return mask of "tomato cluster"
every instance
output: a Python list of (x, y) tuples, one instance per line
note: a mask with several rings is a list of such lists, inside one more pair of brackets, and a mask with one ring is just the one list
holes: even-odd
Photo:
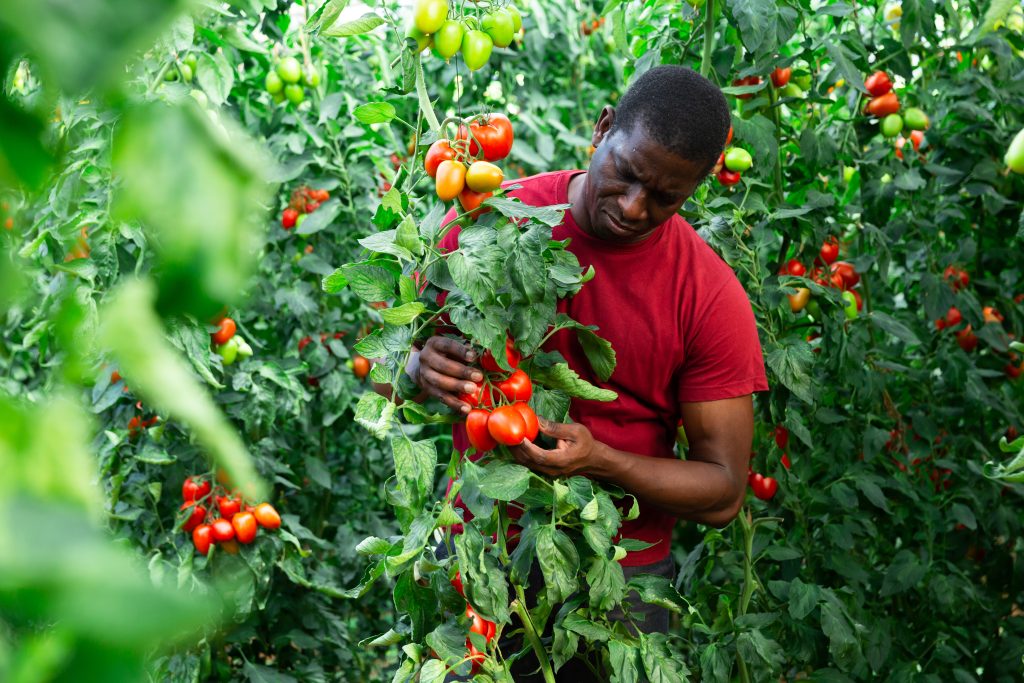
[[(470, 622), (469, 632), (471, 636), (467, 636), (466, 645), (468, 652), (468, 658), (472, 663), (471, 675), (475, 677), (486, 658), (486, 653), (480, 651), (473, 642), (471, 635), (476, 634), (482, 636), (486, 644), (492, 643), (496, 635), (496, 624), (481, 617), (467, 601), (465, 615)], [(455, 576), (451, 580), (451, 584), (460, 595), (465, 599), (465, 594), (460, 574), (457, 570)]]
[(171, 82), (181, 81), (185, 83), (191, 83), (196, 74), (197, 76), (198, 60), (195, 54), (189, 53), (169, 64), (164, 71), (164, 81)]
[(514, 343), (510, 338), (506, 343), (506, 360), (512, 371), (503, 371), (488, 350), (481, 359), (481, 366), (485, 371), (485, 381), (474, 393), (461, 395), (460, 399), (472, 407), (466, 419), (466, 430), (472, 446), (478, 453), (492, 450), (500, 444), (508, 446), (520, 445), (524, 440), (535, 441), (539, 432), (539, 422), (535, 413), (528, 403), (533, 393), (532, 382), (527, 373), (518, 367), (522, 355), (514, 348)]
[[(213, 487), (208, 479), (196, 477), (187, 477), (182, 486), (183, 504), (179, 507), (181, 519), (180, 524), (182, 531), (191, 532), (194, 546), (201, 555), (208, 555), (211, 545), (218, 542), (230, 555), (239, 552), (237, 543), (250, 544), (255, 540), (259, 528), (276, 529), (281, 526), (281, 519), (274, 506), (265, 502), (255, 506), (249, 505), (239, 493), (229, 493), (221, 486)], [(215, 506), (217, 516), (213, 516)]]
[(424, 168), (429, 176), (435, 179), (435, 192), (442, 201), (458, 199), (464, 211), (474, 217), (487, 212), (490, 208), (480, 208), (483, 201), (492, 196), (494, 191), (500, 188), (504, 175), (500, 168), (492, 162), (506, 158), (511, 151), (514, 135), (510, 120), (504, 114), (497, 113), (474, 117), (468, 121), (468, 126), (460, 125), (455, 140), (439, 139), (430, 146), (424, 158)]
[[(131, 417), (128, 423), (128, 434), (130, 440), (137, 438), (142, 431), (151, 427), (158, 423), (160, 419), (156, 414), (146, 418), (141, 414)], [(136, 410), (144, 414), (143, 406), (141, 401), (137, 401), (135, 405)], [(117, 382), (121, 379), (120, 375), (116, 370), (111, 377), (111, 384), (115, 383), (114, 376), (117, 375)], [(127, 391), (127, 386), (124, 390)]]
[[(863, 307), (863, 301), (859, 291), (855, 289), (860, 281), (860, 275), (851, 263), (838, 260), (839, 252), (839, 243), (835, 236), (827, 237), (814, 260), (813, 268), (809, 273), (803, 263), (798, 258), (792, 258), (780, 268), (779, 275), (788, 275), (809, 278), (821, 287), (833, 287), (842, 291), (842, 297), (844, 301), (844, 311), (848, 319), (856, 318)], [(798, 287), (796, 293), (788, 296), (791, 312), (798, 313), (802, 311), (811, 303), (811, 291), (805, 287)]]
[(865, 106), (864, 112), (879, 119), (881, 132), (885, 138), (896, 138), (895, 151), (897, 157), (903, 159), (902, 149), (906, 143), (906, 138), (900, 135), (905, 127), (911, 129), (910, 138), (915, 152), (919, 152), (924, 136), (923, 131), (929, 127), (930, 121), (926, 113), (918, 107), (909, 107), (900, 115), (900, 101), (893, 88), (892, 81), (885, 71), (876, 71), (865, 79), (865, 88), (871, 98)]
[(211, 341), (217, 354), (221, 357), (222, 364), (226, 366), (232, 365), (238, 358), (245, 359), (253, 356), (253, 350), (243, 337), (236, 334), (237, 326), (233, 319), (225, 316), (216, 321), (217, 329), (211, 335)]
[(77, 259), (81, 259), (88, 258), (92, 252), (87, 240), (88, 236), (88, 225), (83, 225), (80, 229), (80, 237), (76, 240), (75, 244), (67, 254), (64, 259), (65, 262)]
[(589, 21), (582, 21), (580, 25), (580, 30), (583, 36), (588, 36), (598, 31), (605, 22), (605, 18), (602, 16)]
[(315, 189), (303, 186), (292, 192), (288, 207), (283, 210), (281, 217), (281, 224), (285, 231), (302, 225), (307, 215), (317, 210), (322, 204), (330, 199), (330, 193), (325, 189)]
[(463, 15), (461, 19), (449, 18), (450, 7), (447, 0), (416, 0), (411, 21), (406, 35), (416, 51), (422, 51), (431, 46), (437, 56), (447, 61), (460, 52), (467, 67), (472, 71), (482, 68), (489, 60), (494, 47), (507, 48), (522, 31), (522, 18), (520, 12), (511, 4), (471, 16)]
[(14, 219), (10, 212), (11, 210), (10, 203), (5, 200), (0, 203), (0, 217), (3, 217), (3, 227), (7, 230), (12, 230), (14, 226)]
[(714, 173), (719, 183), (725, 187), (730, 187), (739, 183), (743, 172), (749, 169), (753, 164), (753, 158), (747, 150), (739, 147), (728, 148), (733, 138), (733, 129), (730, 125), (726, 142), (727, 149), (722, 152), (712, 172)]
[(265, 77), (264, 88), (272, 97), (274, 103), (281, 103), (286, 100), (297, 106), (305, 100), (305, 91), (304, 86), (314, 89), (319, 86), (321, 79), (319, 71), (309, 63), (304, 68), (294, 56), (286, 56), (278, 61)]

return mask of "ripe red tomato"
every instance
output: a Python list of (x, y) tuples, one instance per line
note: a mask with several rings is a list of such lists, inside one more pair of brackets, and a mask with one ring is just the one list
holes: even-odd
[(439, 139), (430, 146), (424, 157), (424, 167), (427, 173), (431, 178), (436, 177), (438, 167), (442, 161), (449, 160), (454, 160), (456, 157), (456, 151), (450, 146), (450, 141), (443, 139)]
[[(470, 130), (473, 136), (479, 141), (485, 160), (493, 162), (507, 157), (513, 145), (514, 137), (512, 125), (508, 117), (500, 113), (493, 113), (470, 123)], [(470, 137), (469, 155), (477, 156), (480, 150), (475, 141)], [(468, 137), (464, 126), (460, 126), (458, 137), (461, 141)]]
[(191, 532), (200, 525), (204, 521), (207, 511), (205, 507), (192, 501), (182, 502), (180, 509), (181, 511), (190, 510), (188, 518), (182, 526), (182, 530), (186, 532)]
[(209, 481), (187, 477), (183, 484), (182, 491), (182, 496), (185, 501), (193, 501), (200, 500), (208, 495), (211, 490), (211, 485)]
[(727, 188), (740, 182), (742, 173), (730, 171), (723, 167), (716, 176), (719, 183)]
[(523, 418), (526, 425), (526, 439), (531, 442), (535, 441), (539, 433), (539, 422), (534, 410), (526, 403), (522, 402), (518, 402), (513, 405)]
[(1001, 324), (1005, 318), (998, 310), (991, 306), (983, 307), (983, 318), (985, 323), (997, 323)]
[(220, 516), (225, 518), (230, 519), (241, 510), (242, 502), (240, 497), (221, 496), (217, 496), (216, 500)]
[(211, 336), (213, 343), (217, 345), (222, 345), (227, 343), (235, 334), (237, 330), (236, 323), (230, 318), (225, 317), (220, 323), (218, 328)]
[[(317, 202), (322, 203), (329, 200), (330, 196), (329, 191), (325, 189), (318, 189), (312, 190), (309, 193), (310, 198)], [(395, 155), (391, 155), (393, 160), (396, 158)]]
[(490, 415), (489, 411), (479, 408), (475, 408), (470, 411), (466, 418), (466, 430), (471, 444), (478, 453), (482, 453), (496, 448), (498, 444), (490, 434), (487, 425)]
[(970, 353), (977, 347), (979, 341), (977, 336), (973, 333), (971, 325), (969, 323), (964, 329), (956, 332), (955, 334), (958, 344), (963, 351)]
[(871, 97), (878, 97), (889, 93), (892, 89), (893, 85), (888, 75), (883, 71), (877, 71), (868, 76), (865, 82), (865, 88)]
[(282, 212), (281, 219), (281, 224), (283, 228), (287, 230), (293, 228), (295, 225), (299, 216), (298, 211), (292, 208), (287, 208)]
[(526, 438), (526, 424), (519, 412), (512, 405), (503, 405), (495, 409), (491, 414), (487, 423), (487, 427), (490, 434), (498, 443), (510, 446), (519, 445)]
[(471, 672), (471, 676), (475, 676), (479, 671), (486, 658), (485, 654), (476, 649), (476, 648), (467, 637), (468, 658), (472, 663)]
[[(761, 83), (761, 78), (757, 76), (749, 76), (744, 78), (734, 80), (732, 83), (733, 86), (739, 86), (756, 85)], [(749, 100), (753, 97), (753, 93), (742, 94), (736, 95), (737, 98), (745, 100)]]
[(914, 151), (919, 153), (920, 147), (924, 139), (924, 135), (923, 131), (918, 130), (914, 130), (910, 133), (910, 137)]
[(966, 271), (956, 266), (950, 265), (945, 269), (943, 274), (944, 278), (950, 285), (954, 291), (961, 289), (967, 286), (970, 280), (969, 275)]
[(207, 555), (214, 540), (212, 527), (207, 524), (201, 524), (192, 530), (192, 539), (197, 552), (203, 555)]
[(774, 87), (779, 88), (785, 87), (789, 82), (791, 77), (792, 69), (788, 68), (776, 67), (770, 75)]
[(262, 503), (257, 505), (253, 513), (260, 526), (270, 529), (278, 529), (281, 525), (281, 519), (275, 508), (270, 503)]
[(807, 269), (798, 259), (794, 258), (788, 261), (785, 266), (785, 271), (791, 275), (801, 277), (805, 275)]
[(355, 354), (352, 359), (353, 367), (353, 372), (357, 378), (362, 379), (366, 377), (370, 373), (371, 367), (370, 361), (361, 355)]
[(891, 114), (898, 113), (900, 107), (898, 98), (895, 93), (891, 91), (883, 95), (876, 97), (869, 101), (865, 108), (865, 112), (877, 118), (882, 118)]
[(1004, 367), (1004, 371), (1008, 378), (1012, 380), (1018, 378), (1024, 371), (1024, 363), (1018, 366), (1016, 366), (1011, 363), (1007, 363)]
[(304, 336), (298, 343), (298, 350), (300, 353), (311, 343), (312, 339), (310, 336)]
[(777, 425), (774, 430), (774, 438), (777, 445), (780, 449), (785, 449), (788, 444), (789, 436), (789, 432), (787, 428), (781, 425)]
[[(506, 359), (512, 371), (517, 368), (521, 358), (521, 353), (515, 349), (514, 342), (511, 337), (507, 337), (505, 350), (506, 352)], [(500, 368), (489, 349), (484, 351), (480, 364), (483, 369), (490, 372), (503, 372), (502, 368)]]
[(493, 404), (489, 388), (485, 385), (481, 385), (474, 394), (463, 393), (458, 398), (472, 407), (480, 406), (486, 408), (490, 408)]
[(826, 239), (821, 247), (819, 256), (822, 261), (827, 264), (832, 264), (837, 260), (839, 253), (839, 242), (834, 236)]
[(235, 534), (234, 528), (229, 520), (223, 518), (219, 518), (214, 520), (211, 526), (214, 540), (221, 542), (231, 540), (234, 538)]
[(465, 614), (467, 618), (471, 620), (470, 632), (484, 636), (485, 640), (489, 642), (493, 639), (496, 632), (496, 624), (483, 618), (467, 603)]
[(831, 272), (839, 274), (842, 279), (842, 289), (850, 289), (859, 284), (860, 276), (850, 262), (840, 261), (832, 264), (830, 268)]
[(249, 544), (255, 539), (258, 529), (257, 521), (255, 515), (249, 512), (238, 512), (232, 519), (231, 523), (236, 537), (238, 541), (244, 544)]
[(497, 383), (497, 389), (502, 394), (511, 402), (523, 401), (524, 402), (529, 401), (532, 395), (532, 383), (528, 375), (522, 369), (517, 369), (506, 379)]
[(778, 482), (772, 477), (765, 477), (758, 473), (754, 473), (750, 479), (750, 485), (756, 497), (762, 500), (771, 500), (777, 492), (778, 486)]
[(780, 460), (781, 463), (786, 470), (788, 470), (791, 468), (791, 464), (787, 454), (783, 453)]

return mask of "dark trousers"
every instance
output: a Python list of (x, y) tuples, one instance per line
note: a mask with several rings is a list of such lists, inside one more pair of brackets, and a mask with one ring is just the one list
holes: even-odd
[[(631, 618), (636, 624), (638, 630), (644, 633), (668, 633), (670, 614), (668, 609), (641, 601), (636, 593), (630, 592), (625, 599)], [(577, 657), (565, 664), (556, 674), (556, 680), (560, 683), (605, 683), (597, 678), (586, 664)], [(511, 670), (516, 683), (543, 683), (543, 678), (536, 658), (532, 653), (513, 663)], [(627, 582), (634, 576), (640, 574), (652, 574), (665, 577), (672, 581), (675, 575), (674, 559), (670, 556), (665, 560), (649, 565), (622, 568)], [(527, 604), (535, 604), (536, 598), (544, 584), (542, 573), (536, 563), (531, 571), (527, 592)], [(503, 654), (517, 653), (523, 646), (522, 637), (502, 639), (498, 644)], [(608, 613), (609, 621), (625, 621), (625, 615), (620, 607)], [(437, 549), (438, 558), (449, 556), (449, 551), (442, 543)], [(543, 635), (549, 638), (552, 634), (552, 619), (550, 619)], [(445, 682), (467, 681), (471, 679), (449, 676)], [(514, 618), (513, 626), (519, 621)]]

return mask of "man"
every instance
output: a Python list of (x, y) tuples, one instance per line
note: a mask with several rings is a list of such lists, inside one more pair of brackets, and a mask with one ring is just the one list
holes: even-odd
[[(544, 347), (561, 352), (571, 367), (590, 383), (616, 391), (619, 399), (609, 403), (573, 400), (570, 425), (541, 420), (541, 431), (557, 441), (550, 451), (528, 441), (511, 450), (520, 463), (550, 477), (581, 475), (617, 485), (639, 498), (640, 518), (622, 525), (622, 536), (654, 544), (650, 549), (631, 553), (622, 561), (627, 579), (638, 572), (673, 576), (670, 539), (677, 517), (722, 528), (737, 515), (744, 498), (753, 428), (752, 393), (768, 389), (750, 301), (732, 271), (677, 213), (718, 161), (730, 126), (730, 114), (721, 90), (693, 71), (677, 66), (661, 66), (641, 74), (615, 107), (605, 106), (592, 133), (594, 152), (587, 172), (559, 171), (514, 181), (523, 187), (512, 193), (530, 205), (572, 204), (562, 224), (554, 229), (553, 239), (566, 240), (583, 267), (595, 266), (596, 276), (577, 296), (559, 302), (559, 309), (585, 325), (596, 325), (617, 353), (617, 367), (607, 383), (597, 380), (572, 332), (562, 331)], [(483, 380), (472, 349), (456, 340), (433, 336), (410, 365), (410, 374), (425, 393), (466, 414), (471, 408), (457, 398)], [(668, 630), (668, 612), (634, 605), (647, 613), (639, 628), (648, 632)], [(676, 458), (672, 447), (680, 418), (690, 444), (686, 461)], [(450, 250), (457, 246), (458, 232), (454, 229), (440, 245)], [(457, 432), (456, 447), (469, 445)]]

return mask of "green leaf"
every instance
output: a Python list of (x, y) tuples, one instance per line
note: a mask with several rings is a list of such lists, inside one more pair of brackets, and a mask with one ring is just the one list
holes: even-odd
[(572, 397), (606, 402), (615, 401), (618, 397), (616, 392), (596, 387), (583, 379), (565, 363), (558, 363), (548, 368), (534, 368), (534, 379), (548, 388), (561, 390)]
[(546, 595), (550, 603), (554, 604), (563, 601), (578, 589), (577, 574), (579, 570), (579, 556), (569, 537), (562, 531), (550, 524), (540, 526), (537, 532), (537, 556), (544, 578)]
[(553, 228), (559, 225), (563, 222), (565, 210), (571, 207), (567, 204), (536, 207), (526, 204), (517, 198), (503, 197), (492, 197), (485, 202), (507, 217), (514, 220), (526, 218), (536, 221)]
[(576, 327), (577, 337), (594, 372), (602, 382), (607, 382), (614, 371), (616, 364), (616, 354), (610, 342), (598, 336), (594, 330), (588, 328)]
[(350, 0), (327, 0), (309, 18), (305, 26), (306, 30), (316, 33), (329, 28), (335, 23), (348, 4)]
[(361, 105), (355, 108), (353, 115), (359, 122), (365, 124), (388, 123), (396, 117), (396, 111), (394, 106), (387, 102), (374, 102)]
[(394, 437), (391, 442), (398, 488), (407, 495), (417, 509), (423, 505), (432, 490), (434, 479), (434, 470), (437, 463), (437, 456), (434, 442), (430, 440), (411, 441), (406, 438)]
[(877, 327), (886, 332), (909, 344), (920, 345), (921, 341), (910, 329), (889, 315), (879, 311), (873, 310), (869, 318)]
[(923, 579), (927, 572), (927, 566), (920, 561), (913, 553), (907, 550), (900, 550), (895, 556), (885, 575), (880, 593), (883, 598), (903, 592), (915, 586)]
[(328, 37), (348, 37), (360, 35), (367, 33), (384, 24), (385, 20), (372, 12), (370, 12), (357, 19), (340, 24), (336, 24), (327, 29), (321, 31), (321, 35)]
[(294, 233), (298, 235), (307, 236), (321, 231), (330, 226), (338, 216), (341, 210), (341, 204), (338, 199), (333, 198), (322, 204), (314, 213), (308, 215), (301, 225), (294, 228)]
[(362, 299), (370, 303), (389, 300), (394, 297), (398, 278), (391, 270), (374, 264), (370, 262), (347, 264), (340, 269), (349, 287)]
[(796, 577), (789, 585), (788, 608), (789, 615), (794, 619), (801, 620), (811, 613), (817, 605), (819, 600), (819, 590), (817, 586), (813, 584), (807, 584)]
[(367, 392), (362, 395), (356, 406), (354, 416), (355, 421), (364, 427), (376, 438), (383, 440), (389, 434), (396, 406), (385, 398), (373, 392)]
[(625, 581), (622, 566), (619, 562), (600, 556), (595, 556), (592, 560), (588, 569), (586, 579), (590, 589), (590, 596), (591, 606), (600, 610), (609, 610), (615, 607), (623, 598), (625, 594)]
[(380, 312), (381, 317), (388, 325), (408, 325), (426, 310), (426, 306), (418, 301), (414, 301), (395, 307), (382, 309)]
[(478, 483), (481, 491), (490, 498), (502, 501), (512, 501), (522, 495), (529, 487), (531, 475), (531, 471), (524, 466), (512, 463), (492, 463), (482, 468), (483, 471)]
[(608, 644), (608, 654), (611, 667), (611, 682), (616, 683), (637, 683), (640, 679), (639, 670), (641, 666), (640, 657), (640, 648), (628, 642), (616, 639), (612, 639)]
[(0, 137), (0, 186), (4, 185), (11, 186), (22, 185), (34, 190), (42, 184), (54, 159), (41, 142), (43, 127), (41, 122), (11, 104), (4, 96), (0, 95), (0, 126), (6, 133)]
[(854, 51), (848, 44), (848, 40), (855, 40), (847, 35), (833, 36), (823, 42), (833, 64), (845, 80), (848, 86), (855, 88), (864, 93), (864, 77), (861, 71), (855, 64), (856, 58)]
[(650, 574), (636, 574), (628, 581), (628, 588), (637, 593), (642, 601), (665, 608), (677, 613), (683, 613), (682, 605), (687, 604), (673, 586), (671, 581), (667, 577)]
[(198, 59), (196, 79), (212, 104), (220, 106), (227, 101), (234, 83), (234, 73), (223, 52), (218, 52), (212, 55), (208, 53), (201, 53)]
[(810, 368), (813, 363), (814, 357), (809, 344), (802, 340), (784, 340), (772, 350), (771, 345), (765, 345), (770, 349), (765, 356), (768, 365), (782, 383), (799, 398), (805, 402), (813, 405), (815, 401), (811, 388)]

